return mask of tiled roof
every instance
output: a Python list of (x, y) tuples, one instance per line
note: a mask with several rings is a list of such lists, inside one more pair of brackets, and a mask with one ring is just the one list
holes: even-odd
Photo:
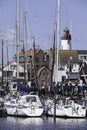
[(5, 65), (4, 63), (4, 67), (8, 66), (9, 65), (15, 61), (8, 61)]
[(78, 54), (87, 54), (87, 50), (78, 50)]
[[(34, 50), (33, 49), (29, 49), (29, 50), (24, 51), (26, 52), (21, 51), (19, 54), (19, 56), (23, 56), (23, 55), (27, 56), (31, 56), (29, 55), (34, 56)], [(36, 54), (42, 49), (35, 49), (35, 54)]]
[(74, 62), (78, 62), (78, 54), (77, 50), (60, 50), (59, 53), (59, 58), (60, 56), (59, 60), (60, 58), (60, 63), (64, 64), (65, 63), (70, 62), (68, 61)]

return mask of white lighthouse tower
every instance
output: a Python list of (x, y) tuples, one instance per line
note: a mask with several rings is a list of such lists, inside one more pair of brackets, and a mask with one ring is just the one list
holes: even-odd
[(71, 34), (69, 33), (69, 29), (66, 27), (64, 31), (64, 34), (62, 38), (61, 39), (61, 50), (71, 50)]

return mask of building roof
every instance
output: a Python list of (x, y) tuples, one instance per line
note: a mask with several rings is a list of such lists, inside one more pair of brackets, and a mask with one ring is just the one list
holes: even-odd
[(61, 64), (62, 64), (66, 63), (70, 61), (71, 62), (78, 62), (78, 51), (76, 50), (60, 50), (59, 52), (59, 56), (60, 58), (59, 59)]
[[(19, 56), (25, 56), (23, 55), (27, 56), (30, 56), (30, 54), (33, 58), (34, 54), (34, 50), (32, 49), (31, 49), (24, 51), (22, 50), (19, 54)], [(38, 54), (41, 49), (35, 49), (35, 54), (36, 56), (37, 52)]]
[(87, 50), (78, 50), (78, 54), (87, 54)]

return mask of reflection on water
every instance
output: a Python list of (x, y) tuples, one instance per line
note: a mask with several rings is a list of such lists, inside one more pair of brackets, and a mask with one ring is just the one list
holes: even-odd
[(30, 125), (34, 123), (34, 125), (41, 125), (43, 122), (42, 118), (25, 118), (11, 117), (7, 117), (8, 122), (20, 124), (26, 125)]
[(56, 118), (55, 122), (54, 119), (52, 117), (46, 118), (47, 117), (37, 118), (26, 118), (10, 117), (9, 116), (6, 118), (0, 118), (0, 130), (74, 130), (78, 129), (81, 130), (85, 130), (86, 128), (87, 123), (87, 119), (72, 119)]
[(78, 129), (81, 130), (85, 130), (86, 129), (87, 119), (70, 119), (72, 118), (68, 119), (60, 118), (56, 118), (55, 122), (53, 118), (48, 118), (48, 122), (50, 122), (50, 124), (54, 124), (54, 129), (56, 130), (56, 127), (58, 127), (58, 130), (63, 130), (61, 129), (66, 130), (74, 130)]
[[(22, 118), (20, 117), (19, 119), (18, 117), (7, 117), (7, 121), (10, 127), (11, 126), (12, 129), (11, 130), (39, 130), (40, 128), (43, 125), (43, 121), (42, 118)], [(7, 128), (6, 130), (8, 130)], [(1, 129), (0, 129), (1, 130)], [(9, 130), (10, 130), (10, 129)]]

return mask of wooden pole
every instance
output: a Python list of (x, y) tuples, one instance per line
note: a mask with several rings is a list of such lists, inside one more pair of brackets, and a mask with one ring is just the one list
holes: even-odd
[(53, 117), (55, 122), (56, 116), (56, 95), (54, 95), (54, 116)]

